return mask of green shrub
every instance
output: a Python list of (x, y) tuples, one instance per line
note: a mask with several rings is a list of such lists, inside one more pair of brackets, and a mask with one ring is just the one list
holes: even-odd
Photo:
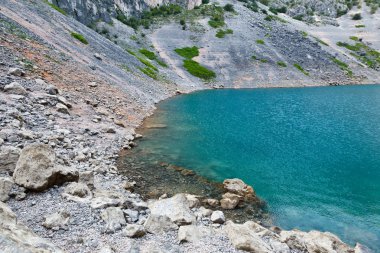
[(357, 13), (353, 15), (352, 20), (361, 20), (362, 18), (361, 14), (359, 13)]
[(235, 10), (234, 11), (234, 6), (231, 4), (227, 4), (223, 7), (225, 11), (230, 12), (234, 12)]
[(268, 61), (267, 59), (260, 59), (260, 62), (265, 63), (269, 62)]
[(161, 66), (167, 68), (168, 66), (166, 63), (160, 60), (156, 59), (156, 62)]
[(157, 67), (154, 66), (149, 60), (142, 58), (138, 56), (137, 55), (137, 59), (142, 63), (148, 67), (156, 71), (158, 71)]
[(312, 36), (316, 41), (323, 45), (328, 46), (329, 46), (326, 42), (317, 37), (313, 36)]
[(67, 14), (64, 10), (57, 6), (52, 3), (51, 3), (46, 0), (44, 1), (51, 7), (57, 11), (64, 15), (68, 15)]
[(307, 37), (308, 35), (308, 33), (304, 31), (301, 31), (301, 33), (303, 37)]
[(308, 76), (309, 76), (309, 73), (302, 68), (303, 67), (298, 64), (296, 62), (293, 66), (303, 73), (304, 74)]
[(208, 0), (202, 0), (202, 4), (209, 4), (210, 1)]
[(84, 44), (86, 44), (87, 46), (88, 42), (84, 37), (84, 36), (78, 33), (72, 32), (71, 31), (71, 36), (76, 39), (83, 43)]
[(183, 19), (180, 20), (180, 25), (182, 25), (182, 26), (186, 24), (185, 20)]
[(222, 27), (225, 25), (224, 18), (224, 13), (222, 8), (220, 7), (216, 7), (216, 5), (211, 14), (211, 17), (209, 21), (208, 22), (209, 25), (214, 28)]
[(355, 36), (350, 36), (349, 38), (354, 41), (359, 41), (359, 38)]
[(356, 28), (365, 28), (365, 25), (361, 25), (363, 24), (359, 25), (355, 25)]
[(269, 9), (269, 12), (270, 10), (273, 14), (277, 15), (279, 13), (285, 13), (287, 12), (287, 8), (285, 6), (278, 8), (272, 7), (272, 5)]
[(220, 29), (219, 29), (216, 34), (216, 37), (219, 38), (223, 38), (228, 34), (233, 34), (233, 30), (231, 29), (224, 30)]
[(210, 80), (216, 77), (216, 74), (212, 71), (202, 66), (198, 63), (190, 59), (186, 59), (185, 61), (184, 59), (184, 68), (191, 74), (204, 80)]
[(255, 1), (245, 4), (245, 8), (246, 7), (251, 10), (255, 12), (258, 12), (259, 11), (259, 7), (256, 2), (257, 1)]
[(342, 70), (346, 72), (347, 75), (351, 77), (353, 76), (353, 72), (352, 71), (349, 67), (348, 64), (345, 63), (341, 61), (336, 58), (332, 58), (332, 61), (338, 65)]
[(293, 17), (293, 19), (301, 21), (303, 21), (304, 15), (300, 14), (301, 15), (297, 15)]
[(281, 67), (287, 67), (287, 64), (281, 61), (280, 61), (276, 63), (278, 64), (277, 65)]
[(190, 47), (178, 48), (174, 50), (177, 54), (183, 57), (188, 59), (192, 59), (194, 57), (199, 56), (199, 51), (197, 47), (193, 46), (194, 47)]
[(157, 58), (155, 54), (155, 53), (143, 48), (144, 49), (141, 49), (138, 51), (149, 59), (151, 60), (155, 60)]
[(346, 14), (347, 14), (348, 10), (347, 9), (343, 9), (342, 11), (342, 9), (338, 9), (337, 12), (337, 17), (340, 17)]
[(255, 41), (257, 42), (255, 43), (262, 45), (266, 44), (265, 43), (264, 40), (259, 39)]
[(155, 80), (158, 80), (158, 73), (151, 69), (152, 68), (146, 67), (144, 68), (138, 67), (139, 70), (148, 76)]

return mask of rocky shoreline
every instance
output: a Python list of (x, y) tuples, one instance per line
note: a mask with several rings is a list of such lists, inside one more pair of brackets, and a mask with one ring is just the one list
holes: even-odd
[[(140, 183), (120, 171), (117, 165), (120, 149), (131, 149), (134, 145), (134, 140), (139, 137), (134, 130), (154, 108), (154, 103), (174, 95), (178, 87), (171, 83), (148, 82), (139, 76), (123, 73), (110, 67), (120, 63), (112, 62), (112, 58), (118, 58), (121, 48), (111, 48), (112, 43), (105, 40), (100, 43), (107, 43), (108, 59), (100, 53), (100, 46), (86, 51), (74, 43), (59, 44), (60, 51), (44, 43), (38, 36), (2, 19), (0, 28), (6, 25), (8, 30), (2, 29), (0, 35), (0, 241), (0, 252), (210, 252), (237, 252), (243, 251), (261, 252), (369, 252), (359, 244), (354, 248), (345, 244), (332, 234), (319, 232), (284, 231), (276, 227), (265, 227), (254, 221), (238, 224), (227, 220), (225, 213), (256, 198), (253, 189), (237, 179), (226, 180), (218, 195), (211, 199), (206, 196), (196, 196), (184, 193), (147, 200), (132, 190)], [(141, 84), (142, 88), (130, 85), (126, 88), (120, 88), (125, 81), (124, 76), (132, 84)], [(22, 19), (23, 24), (31, 29), (36, 29), (28, 19)], [(62, 53), (68, 44), (75, 44), (66, 55)], [(183, 87), (185, 91), (209, 88), (203, 86), (189, 88)], [(40, 36), (48, 40), (54, 37), (38, 31)], [(44, 22), (35, 21), (42, 26)]]
[(233, 252), (240, 250), (255, 252), (365, 252), (359, 244), (354, 249), (345, 244), (332, 234), (319, 232), (284, 231), (276, 227), (266, 228), (252, 220), (240, 225), (226, 219), (222, 210), (211, 210), (220, 205), (224, 209), (233, 209), (242, 204), (256, 199), (253, 189), (238, 179), (225, 180), (222, 198), (216, 199), (206, 199), (201, 202), (201, 197), (189, 194), (177, 194), (171, 197), (161, 196), (160, 199), (144, 201), (140, 195), (132, 192), (135, 183), (119, 173), (116, 163), (119, 147), (131, 148), (134, 138), (140, 137), (132, 132), (126, 136), (125, 129), (119, 123), (96, 115), (90, 120), (94, 124), (102, 124), (102, 130), (76, 128), (76, 124), (85, 123), (82, 118), (73, 113), (77, 108), (64, 92), (40, 79), (30, 79), (23, 69), (11, 67), (7, 71), (0, 94), (1, 98), (0, 163), (0, 193), (1, 201), (0, 246), (4, 252), (83, 252)]

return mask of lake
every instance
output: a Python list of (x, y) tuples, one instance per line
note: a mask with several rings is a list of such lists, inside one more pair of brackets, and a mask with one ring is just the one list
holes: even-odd
[(380, 253), (380, 86), (369, 85), (367, 86), (351, 86), (277, 89), (209, 90), (178, 96), (160, 103), (157, 112), (147, 121), (157, 126), (144, 131), (144, 138), (138, 144), (137, 150), (149, 150), (150, 159), (174, 164), (188, 168), (211, 180), (222, 181), (227, 178), (240, 178), (253, 187), (260, 198), (266, 201), (273, 223), (285, 229), (297, 228), (308, 231), (313, 229), (335, 233), (344, 241), (353, 245), (358, 241)]

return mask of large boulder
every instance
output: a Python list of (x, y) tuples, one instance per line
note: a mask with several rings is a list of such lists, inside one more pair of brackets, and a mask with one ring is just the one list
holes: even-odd
[(181, 242), (196, 242), (207, 237), (212, 235), (213, 233), (212, 229), (208, 227), (199, 226), (193, 225), (188, 225), (186, 226), (181, 226), (178, 231), (178, 241)]
[(14, 184), (13, 180), (11, 178), (5, 177), (0, 177), (0, 201), (6, 202), (9, 198), (9, 195), (11, 191), (12, 187)]
[(53, 185), (71, 181), (78, 181), (79, 176), (79, 172), (74, 169), (56, 165), (55, 163), (56, 157), (54, 152), (48, 145), (42, 144), (33, 144), (26, 147), (22, 150), (13, 175), (15, 183), (24, 187), (29, 190), (40, 191), (44, 190)]
[(16, 164), (19, 158), (21, 151), (19, 148), (17, 148), (9, 146), (1, 146), (0, 149), (0, 173), (7, 173), (11, 175), (14, 171), (16, 167)]
[(242, 202), (242, 196), (240, 196), (236, 194), (230, 192), (226, 192), (228, 193), (223, 194), (222, 198), (220, 201), (221, 207), (224, 209), (233, 209), (238, 205), (241, 200)]
[(17, 82), (12, 82), (4, 87), (4, 91), (11, 94), (24, 95), (28, 94), (27, 93), (26, 89), (20, 84)]
[(123, 235), (128, 237), (135, 238), (141, 237), (145, 235), (146, 233), (144, 226), (136, 224), (130, 224), (124, 229), (123, 230)]
[(213, 212), (212, 213), (212, 214), (210, 218), (213, 223), (223, 224), (225, 221), (225, 217), (223, 212), (218, 210)]
[(87, 185), (83, 183), (71, 182), (70, 184), (66, 186), (63, 193), (62, 192), (62, 197), (67, 198), (65, 199), (71, 200), (75, 202), (85, 203), (89, 202), (92, 197), (92, 193), (90, 189)]
[(114, 233), (115, 231), (120, 230), (123, 226), (127, 224), (125, 219), (124, 214), (120, 207), (110, 207), (106, 209), (101, 213), (101, 217), (106, 223), (106, 232), (110, 233)]
[(280, 236), (280, 240), (288, 245), (292, 250), (306, 252), (320, 252), (339, 253), (343, 253), (354, 252), (354, 250), (344, 243), (336, 236), (333, 233), (316, 231), (305, 232), (297, 230), (292, 230), (290, 231), (281, 231)]
[(68, 223), (70, 219), (70, 215), (67, 211), (63, 210), (60, 210), (60, 211), (44, 217), (44, 222), (41, 224), (45, 227), (51, 229), (58, 229), (63, 227)]
[(7, 205), (0, 201), (0, 251), (6, 253), (16, 252), (19, 253), (63, 253), (63, 251), (55, 246), (47, 240), (39, 237), (35, 234), (29, 229), (21, 224), (17, 222), (17, 217), (10, 209)]
[(193, 224), (196, 219), (193, 213), (191, 212), (190, 207), (193, 203), (189, 202), (185, 194), (178, 194), (170, 198), (158, 200), (148, 205), (151, 213), (145, 223), (145, 227), (148, 232), (155, 233), (159, 233), (178, 228), (178, 226), (185, 225)]
[(285, 253), (290, 253), (290, 249), (286, 244), (279, 241), (278, 235), (261, 226), (253, 221), (249, 221), (243, 224), (236, 224), (231, 221), (228, 221), (224, 229), (230, 241), (237, 249), (246, 251), (250, 252), (261, 253), (268, 253), (272, 252)]
[(246, 184), (240, 179), (234, 178), (236, 179), (228, 179), (224, 180), (223, 184), (224, 188), (226, 191), (243, 197), (247, 196), (247, 197), (256, 195), (252, 187)]

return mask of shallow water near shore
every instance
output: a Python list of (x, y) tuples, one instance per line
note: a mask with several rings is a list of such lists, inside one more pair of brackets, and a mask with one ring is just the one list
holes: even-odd
[[(359, 242), (371, 248), (376, 252), (380, 252), (380, 86), (376, 85), (358, 86), (274, 89), (230, 90), (210, 90), (175, 97), (159, 104), (157, 112), (145, 122), (142, 130), (144, 137), (131, 152), (145, 159), (148, 164), (170, 163), (193, 170), (198, 174), (221, 183), (222, 179), (238, 177), (253, 186), (259, 196), (266, 201), (273, 224), (286, 229), (298, 228), (304, 230), (313, 230), (329, 231), (338, 235), (342, 240), (351, 244)], [(176, 187), (181, 188), (179, 181)]]

